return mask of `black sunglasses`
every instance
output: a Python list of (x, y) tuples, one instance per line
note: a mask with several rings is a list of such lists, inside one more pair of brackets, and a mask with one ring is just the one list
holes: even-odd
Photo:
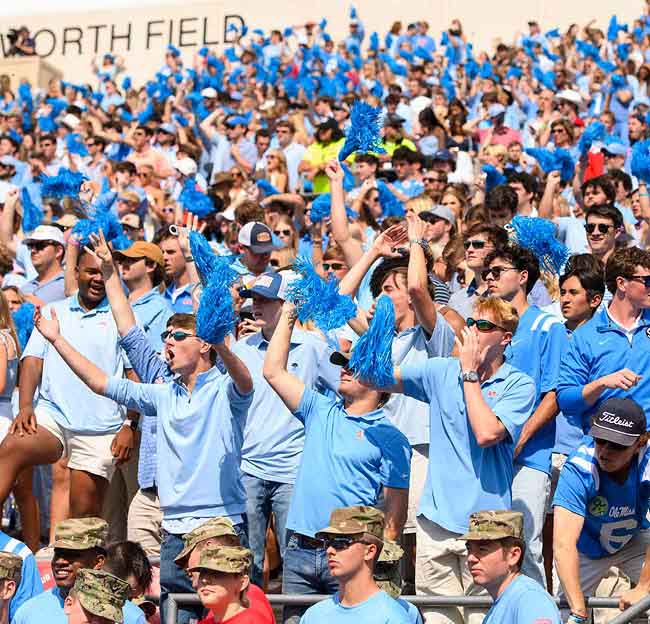
[(421, 220), (425, 222), (430, 224), (434, 224), (438, 222), (438, 221), (445, 220), (441, 218), (443, 217), (439, 217), (428, 212), (425, 212), (418, 215)]
[(274, 267), (276, 267), (276, 268), (280, 266), (280, 264), (279, 260), (275, 258), (271, 258), (269, 261), (269, 264)]
[(478, 240), (468, 240), (463, 243), (463, 245), (466, 251), (467, 250), (471, 248), (478, 249), (484, 249), (487, 243), (486, 241)]
[(337, 271), (346, 268), (346, 265), (342, 263), (334, 262), (332, 263), (323, 263), (322, 266), (324, 271), (326, 272), (330, 271), (330, 269), (333, 271)]
[(629, 447), (606, 440), (595, 438), (594, 441), (596, 445), (601, 446), (608, 446), (612, 450), (618, 452), (626, 451)]
[(585, 229), (588, 234), (592, 234), (597, 229), (599, 233), (604, 234), (608, 232), (610, 228), (613, 228), (613, 225), (609, 225), (602, 223), (597, 224), (586, 224)]
[(290, 229), (283, 229), (281, 230), (277, 229), (279, 230), (274, 230), (274, 234), (277, 236), (283, 235), (286, 236), (290, 236), (292, 232), (291, 231)]
[(474, 319), (469, 316), (466, 320), (466, 324), (468, 328), (475, 326), (479, 332), (486, 333), (494, 330), (495, 329), (500, 329), (506, 331), (505, 329), (498, 325), (488, 320), (484, 319)]
[(161, 333), (161, 339), (164, 343), (170, 337), (174, 339), (174, 341), (179, 342), (191, 337), (197, 337), (193, 334), (190, 334), (179, 330), (173, 331), (167, 330)]
[(52, 242), (48, 241), (41, 241), (39, 242), (31, 242), (27, 243), (27, 247), (31, 250), (35, 250), (39, 251), (44, 249), (53, 244)]
[(491, 274), (495, 280), (499, 280), (502, 272), (513, 270), (519, 270), (514, 267), (504, 267), (496, 266), (491, 268), (486, 269), (481, 272), (481, 276), (484, 281), (488, 281), (487, 280)]
[(325, 549), (332, 548), (337, 551), (345, 550), (357, 543), (368, 544), (368, 543), (356, 538), (349, 536), (341, 536), (331, 537), (327, 536), (327, 537), (322, 538), (323, 546)]
[(650, 275), (643, 276), (639, 275), (633, 275), (627, 280), (633, 281), (637, 281), (643, 284), (645, 288), (650, 288)]

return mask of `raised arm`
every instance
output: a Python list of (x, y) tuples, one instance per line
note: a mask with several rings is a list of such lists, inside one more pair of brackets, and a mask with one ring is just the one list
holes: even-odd
[(426, 257), (422, 245), (427, 243), (424, 239), (425, 223), (416, 215), (412, 213), (407, 216), (409, 246), (410, 254), (407, 275), (407, 288), (418, 322), (427, 333), (431, 334), (434, 330), (437, 318), (437, 312), (430, 294), (428, 286), (429, 282), (426, 263)]
[(232, 352), (226, 344), (223, 342), (213, 346), (221, 359), (237, 390), (240, 394), (245, 395), (250, 394), (253, 389), (253, 382), (249, 370), (240, 358)]
[(18, 189), (13, 189), (7, 192), (3, 209), (0, 213), (0, 242), (7, 248), (11, 255), (15, 257), (17, 250), (17, 245), (14, 239), (14, 223), (15, 209), (18, 199)]
[(282, 307), (281, 316), (267, 349), (263, 369), (263, 375), (266, 380), (280, 397), (290, 411), (295, 413), (298, 409), (305, 389), (304, 383), (297, 377), (288, 372), (287, 365), (291, 335), (297, 318), (295, 306), (289, 302), (285, 302)]

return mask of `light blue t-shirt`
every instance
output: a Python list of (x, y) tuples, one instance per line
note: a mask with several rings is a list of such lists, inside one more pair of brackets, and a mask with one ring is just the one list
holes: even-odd
[[(61, 427), (80, 434), (105, 434), (115, 432), (119, 429), (124, 419), (125, 410), (112, 400), (94, 393), (68, 366), (55, 349), (41, 334), (38, 330), (34, 329), (22, 355), (23, 358), (32, 356), (43, 360), (42, 378), (37, 398), (36, 409), (46, 411)], [(126, 359), (119, 345), (119, 336), (106, 298), (93, 310), (86, 311), (81, 306), (76, 294), (66, 299), (48, 305), (43, 308), (43, 316), (51, 318), (51, 309), (55, 310), (59, 321), (61, 333), (72, 346), (110, 377), (122, 377)]]
[[(68, 618), (63, 610), (64, 598), (61, 594), (58, 586), (35, 597), (23, 604), (17, 612), (10, 624), (42, 624), (45, 620), (49, 624), (68, 624)], [(123, 616), (124, 624), (146, 624), (146, 619), (142, 610), (128, 600), (123, 607)]]
[(166, 329), (167, 321), (173, 313), (171, 303), (160, 294), (156, 287), (135, 301), (130, 303), (138, 324), (144, 331), (147, 338), (154, 349), (159, 353), (162, 351), (163, 343), (161, 335)]
[(19, 557), (23, 560), (21, 571), (21, 580), (15, 593), (9, 604), (9, 620), (12, 621), (16, 612), (23, 603), (38, 595), (43, 593), (43, 588), (40, 575), (35, 558), (30, 549), (23, 543), (0, 531), (0, 551), (10, 553)]
[[(535, 409), (537, 408), (544, 394), (556, 390), (562, 357), (568, 347), (568, 340), (563, 323), (556, 316), (545, 313), (536, 306), (529, 306), (520, 318), (516, 332), (505, 352), (506, 361), (532, 378), (536, 387)], [(555, 418), (533, 436), (524, 447), (515, 462), (550, 474), (551, 465), (551, 453), (555, 443)]]
[(408, 440), (387, 418), (382, 409), (359, 415), (346, 413), (342, 400), (327, 397), (309, 388), (305, 388), (298, 410), (294, 414), (305, 426), (304, 449), (288, 513), (287, 528), (304, 535), (314, 537), (316, 532), (328, 525), (330, 513), (334, 508), (356, 505), (376, 505), (382, 486), (404, 489), (409, 487), (411, 450)]
[(404, 394), (429, 404), (430, 439), (428, 472), (419, 507), (419, 513), (451, 532), (462, 533), (468, 531), (468, 517), (473, 512), (486, 509), (511, 509), (511, 486), (513, 478), (513, 453), (523, 425), (532, 412), (535, 399), (535, 388), (532, 379), (505, 362), (491, 378), (481, 384), (482, 397), (507, 430), (508, 435), (500, 442), (490, 447), (482, 448), (478, 445), (467, 415), (460, 364), (457, 358), (432, 358), (423, 363), (407, 365), (400, 368)]
[[(281, 399), (264, 378), (262, 371), (268, 344), (261, 331), (241, 339), (233, 347), (233, 351), (243, 362), (251, 373), (255, 391), (245, 424), (242, 452), (242, 472), (266, 480), (283, 483), (293, 483), (296, 477), (304, 443), (304, 428), (301, 422), (293, 416)], [(330, 350), (324, 340), (319, 340), (316, 336), (300, 330), (293, 330), (286, 369), (308, 386), (320, 385), (322, 377), (326, 377), (329, 387), (338, 387), (339, 368), (329, 363)]]
[(624, 484), (620, 484), (599, 468), (593, 438), (585, 436), (582, 444), (567, 460), (560, 474), (553, 504), (583, 517), (584, 523), (577, 545), (578, 551), (591, 558), (601, 558), (618, 552), (635, 534), (649, 526), (646, 516), (648, 512), (650, 495), (650, 444), (646, 444), (645, 449), (633, 461)]
[(310, 607), (301, 618), (300, 624), (321, 624), (325, 622), (333, 624), (411, 624), (412, 621), (407, 611), (395, 600), (383, 591), (379, 591), (364, 602), (351, 607), (347, 607), (340, 604), (338, 593), (333, 596)]
[(561, 624), (562, 621), (557, 606), (549, 594), (534, 580), (524, 575), (520, 574), (508, 584), (505, 590), (496, 600), (486, 615), (483, 624)]
[(229, 376), (214, 367), (198, 375), (192, 394), (178, 379), (171, 383), (143, 384), (124, 379), (110, 378), (106, 390), (106, 395), (131, 409), (137, 410), (147, 418), (158, 418), (157, 439), (157, 457), (158, 463), (156, 479), (165, 530), (169, 521), (177, 528), (180, 520), (191, 518), (231, 517), (236, 524), (245, 512), (245, 493), (241, 480), (241, 450), (244, 423), (253, 394), (241, 395)]

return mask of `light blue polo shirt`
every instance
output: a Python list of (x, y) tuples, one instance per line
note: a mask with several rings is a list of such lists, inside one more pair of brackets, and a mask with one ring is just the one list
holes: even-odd
[[(10, 624), (42, 624), (45, 620), (49, 624), (68, 624), (68, 618), (63, 609), (65, 600), (57, 586), (50, 590), (42, 593), (23, 604), (18, 610)], [(146, 619), (142, 610), (128, 600), (123, 607), (123, 616), (124, 624), (146, 624)]]
[(192, 290), (196, 284), (190, 283), (178, 288), (172, 283), (164, 292), (163, 296), (171, 307), (174, 313), (184, 313), (193, 314)]
[[(241, 339), (231, 349), (244, 363), (252, 375), (255, 391), (245, 424), (242, 452), (242, 472), (266, 480), (283, 483), (293, 483), (296, 478), (304, 443), (304, 426), (289, 410), (281, 399), (264, 378), (262, 372), (268, 345), (261, 331)], [(287, 365), (287, 370), (309, 387), (322, 385), (324, 380), (327, 387), (337, 387), (341, 369), (329, 363), (330, 350), (326, 342), (307, 332), (296, 329), (292, 332)]]
[(483, 624), (561, 624), (562, 620), (557, 606), (552, 598), (537, 582), (523, 574), (519, 575), (509, 583), (505, 590), (495, 601), (483, 620)]
[(29, 281), (20, 288), (21, 292), (25, 294), (30, 294), (40, 299), (47, 304), (64, 299), (65, 298), (64, 277), (63, 271), (62, 271), (52, 279), (46, 282), (40, 283), (37, 277)]
[[(125, 410), (112, 400), (94, 393), (68, 366), (55, 349), (41, 334), (38, 330), (34, 329), (21, 357), (33, 356), (43, 360), (43, 373), (37, 399), (36, 408), (45, 412), (55, 420), (61, 427), (80, 434), (103, 434), (116, 432), (123, 422)], [(119, 345), (119, 336), (106, 298), (93, 310), (83, 310), (76, 294), (68, 298), (43, 307), (43, 316), (51, 318), (50, 310), (55, 309), (59, 321), (61, 333), (72, 346), (110, 377), (122, 377), (126, 359)]]
[[(432, 357), (446, 357), (450, 355), (453, 348), (455, 335), (451, 327), (441, 314), (438, 314), (432, 334), (429, 338), (420, 325), (408, 329), (401, 332), (393, 339), (392, 348), (392, 354), (393, 364), (397, 366), (421, 363)], [(387, 416), (408, 439), (412, 446), (429, 443), (429, 408), (426, 403), (405, 395), (394, 393), (384, 407)]]
[(330, 513), (334, 508), (358, 505), (374, 506), (383, 486), (405, 490), (409, 484), (411, 449), (407, 439), (388, 419), (381, 408), (362, 415), (354, 415), (346, 412), (342, 401), (327, 397), (309, 388), (305, 388), (298, 410), (294, 414), (305, 426), (305, 445), (287, 517), (287, 529), (313, 538), (316, 532), (328, 525)]
[(159, 292), (157, 288), (153, 289), (135, 301), (130, 303), (138, 324), (144, 331), (147, 338), (154, 349), (158, 352), (162, 351), (163, 344), (161, 335), (166, 329), (168, 319), (174, 313), (170, 303)]
[(43, 593), (43, 588), (40, 575), (35, 558), (30, 549), (23, 543), (0, 531), (0, 551), (12, 554), (22, 558), (21, 576), (21, 580), (15, 593), (9, 604), (9, 620), (12, 621), (16, 612), (23, 603), (38, 595)]
[(468, 531), (468, 518), (471, 513), (487, 509), (511, 509), (511, 486), (513, 478), (513, 453), (523, 425), (532, 412), (536, 396), (534, 383), (530, 377), (505, 362), (491, 378), (481, 384), (481, 392), (486, 403), (505, 427), (509, 435), (500, 442), (490, 447), (482, 448), (478, 445), (467, 415), (459, 360), (455, 358), (432, 358), (423, 363), (407, 365), (400, 369), (405, 394), (429, 404), (430, 430), (429, 464), (427, 478), (420, 501), (419, 513), (451, 532), (462, 533)]
[(163, 518), (162, 528), (178, 533), (169, 526), (177, 528), (181, 520), (222, 516), (234, 518), (233, 522), (238, 523), (245, 512), (245, 493), (241, 480), (241, 450), (245, 418), (254, 394), (240, 395), (229, 376), (214, 367), (198, 376), (192, 394), (178, 379), (171, 383), (149, 384), (135, 383), (127, 379), (109, 378), (106, 395), (131, 409), (137, 410), (147, 418), (158, 418), (157, 439), (157, 471), (156, 480)]
[[(636, 326), (631, 334), (631, 342), (621, 327), (611, 319), (606, 308), (598, 309), (591, 319), (573, 332), (571, 343), (562, 361), (557, 389), (558, 402), (562, 411), (581, 420), (585, 433), (589, 430), (591, 418), (602, 402), (612, 397), (624, 397), (632, 399), (640, 405), (646, 414), (647, 421), (650, 427), (650, 344), (650, 308), (643, 311)], [(639, 382), (628, 391), (617, 389), (605, 389), (594, 405), (590, 406), (583, 399), (582, 392), (585, 385), (603, 376), (619, 371), (625, 367), (642, 376)]]
[[(516, 332), (504, 354), (507, 362), (533, 379), (536, 387), (535, 410), (538, 406), (544, 394), (556, 390), (562, 358), (569, 344), (565, 328), (561, 320), (555, 316), (544, 312), (536, 306), (530, 305), (520, 318)], [(516, 464), (524, 465), (549, 474), (551, 466), (551, 453), (555, 444), (556, 424), (554, 419), (535, 434), (523, 448), (516, 460)]]
[(363, 623), (400, 624), (410, 624), (411, 620), (408, 611), (390, 596), (383, 591), (379, 591), (368, 599), (357, 605), (349, 607), (341, 605), (338, 593), (310, 607), (301, 618), (300, 624), (321, 624), (325, 621), (329, 624), (359, 624)]

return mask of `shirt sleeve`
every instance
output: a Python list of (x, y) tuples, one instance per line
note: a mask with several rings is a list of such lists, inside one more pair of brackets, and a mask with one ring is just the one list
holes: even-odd
[(400, 367), (400, 374), (405, 395), (412, 397), (423, 402), (429, 403), (436, 384), (442, 377), (442, 371), (447, 363), (447, 358), (432, 358), (423, 363), (421, 362), (405, 365)]
[(105, 396), (130, 409), (136, 410), (142, 413), (151, 415), (156, 413), (161, 392), (167, 391), (167, 384), (153, 384), (137, 383), (127, 379), (113, 377), (109, 377), (106, 389)]
[(523, 426), (532, 413), (534, 407), (536, 396), (536, 390), (535, 385), (532, 379), (521, 372), (520, 374), (512, 375), (512, 379), (499, 401), (491, 409), (507, 430), (512, 440), (516, 444)]
[(561, 322), (557, 322), (552, 324), (548, 331), (546, 339), (542, 345), (541, 358), (543, 362), (541, 380), (541, 393), (544, 393), (556, 390), (559, 378), (559, 372), (563, 357), (569, 346), (568, 339), (565, 328)]
[(246, 394), (240, 393), (236, 385), (232, 379), (229, 379), (227, 391), (228, 399), (232, 413), (236, 417), (241, 418), (245, 418), (254, 396), (254, 389), (250, 392)]
[(576, 464), (575, 462), (583, 459), (572, 455), (567, 461), (560, 473), (558, 483), (553, 501), (553, 507), (558, 506), (566, 509), (580, 516), (585, 517), (587, 513), (588, 487), (586, 476)]
[(312, 418), (318, 407), (319, 400), (324, 397), (311, 388), (305, 387), (298, 409), (294, 412), (294, 416), (300, 420), (304, 424), (306, 429), (308, 427)]
[(435, 325), (431, 336), (426, 343), (427, 352), (429, 357), (446, 357), (450, 355), (454, 346), (455, 338), (455, 334), (453, 330), (442, 314), (437, 311)]
[(563, 355), (560, 367), (557, 388), (557, 398), (560, 409), (565, 413), (581, 414), (590, 409), (583, 397), (582, 392), (585, 385), (591, 381), (590, 377), (591, 367), (580, 332), (574, 333), (569, 347)]
[(169, 382), (173, 377), (167, 365), (161, 358), (149, 342), (142, 328), (135, 326), (119, 341), (125, 352), (132, 367), (143, 383), (149, 384), (161, 377)]
[[(380, 470), (381, 481), (384, 486), (393, 488), (406, 489), (409, 487), (410, 469), (412, 450), (407, 438), (397, 431), (397, 435), (392, 431), (380, 440), (382, 455)], [(392, 426), (382, 424), (373, 429), (373, 433), (382, 433), (384, 428), (387, 430), (393, 430)]]
[(528, 591), (523, 594), (518, 602), (516, 609), (516, 615), (512, 621), (523, 624), (561, 624), (560, 614), (557, 607), (549, 595), (541, 591)]

